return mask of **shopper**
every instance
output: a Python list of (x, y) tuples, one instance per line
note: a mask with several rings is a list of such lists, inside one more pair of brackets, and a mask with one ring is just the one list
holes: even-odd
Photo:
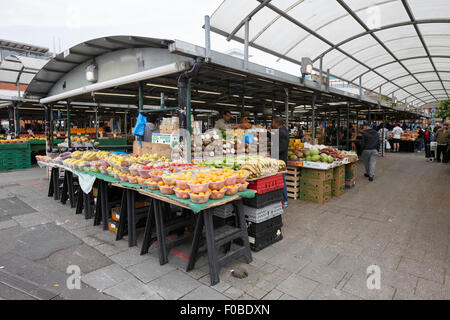
[(443, 163), (448, 163), (447, 150), (450, 143), (450, 135), (449, 126), (446, 122), (442, 128), (437, 131), (435, 136), (434, 139), (438, 144), (437, 149), (437, 154), (436, 159), (439, 164), (441, 161), (441, 153), (443, 156)]
[(425, 129), (424, 136), (425, 154), (426, 158), (431, 158), (431, 149), (430, 145), (432, 136), (432, 130), (428, 127)]
[(365, 177), (368, 177), (370, 182), (374, 180), (376, 163), (377, 160), (380, 141), (378, 134), (375, 130), (370, 127), (370, 125), (366, 124), (363, 129), (362, 150), (362, 158), (364, 163), (366, 174), (365, 172)]
[(439, 123), (436, 123), (436, 124), (433, 129), (433, 133), (435, 133), (436, 134), (438, 130), (440, 130), (442, 128)]
[(301, 125), (299, 124), (297, 127), (297, 139), (303, 139), (304, 135), (304, 133)]
[(393, 148), (393, 152), (399, 152), (400, 147), (400, 143), (401, 135), (403, 134), (403, 130), (399, 125), (399, 123), (396, 123), (396, 125), (394, 129), (393, 130), (393, 144), (394, 144)]
[[(272, 121), (272, 129), (279, 130), (279, 160), (283, 160), (287, 165), (287, 157), (289, 146), (289, 133), (287, 129), (284, 125), (283, 119), (280, 117), (275, 117)], [(283, 207), (286, 208), (288, 207), (288, 199), (286, 181), (286, 177), (283, 173), (284, 190), (283, 188)]]
[(384, 123), (381, 123), (380, 126), (378, 133), (381, 146), (380, 151), (380, 155), (382, 152), (383, 149), (383, 155), (386, 151), (386, 145), (388, 142), (389, 130), (386, 128), (385, 127)]
[(416, 142), (417, 144), (417, 151), (420, 152), (422, 151), (424, 144), (424, 137), (425, 133), (420, 126), (418, 129), (418, 137)]

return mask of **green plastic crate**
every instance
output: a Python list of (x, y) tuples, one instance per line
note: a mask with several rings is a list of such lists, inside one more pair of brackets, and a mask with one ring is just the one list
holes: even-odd
[(29, 143), (23, 143), (21, 144), (4, 144), (0, 145), (0, 171), (12, 170), (23, 169), (31, 168), (31, 148)]

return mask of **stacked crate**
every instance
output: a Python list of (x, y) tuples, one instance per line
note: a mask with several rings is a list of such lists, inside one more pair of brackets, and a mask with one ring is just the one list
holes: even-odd
[(261, 179), (249, 185), (249, 188), (257, 192), (254, 199), (244, 199), (244, 213), (247, 223), (250, 246), (253, 251), (259, 251), (283, 239), (281, 230), (282, 226), (282, 217), (283, 209), (281, 203), (283, 199), (283, 191), (284, 185), (282, 175), (277, 175), (272, 177)]
[(356, 185), (356, 163), (355, 162), (345, 165), (345, 186), (348, 190)]
[(31, 168), (31, 148), (29, 143), (13, 143), (9, 144), (0, 144), (0, 171), (12, 170), (23, 169)]
[(346, 187), (345, 180), (346, 176), (345, 175), (346, 171), (344, 165), (343, 165), (333, 169), (332, 191), (332, 195), (336, 197), (342, 196), (345, 192), (345, 185)]
[(333, 169), (326, 170), (308, 169), (303, 168), (301, 171), (300, 184), (300, 199), (306, 201), (312, 202), (320, 204), (324, 204), (330, 201), (332, 196)]
[(300, 193), (300, 179), (301, 171), (300, 167), (289, 166), (287, 169), (286, 179), (286, 183), (287, 187), (288, 197), (293, 199), (295, 200), (299, 199)]

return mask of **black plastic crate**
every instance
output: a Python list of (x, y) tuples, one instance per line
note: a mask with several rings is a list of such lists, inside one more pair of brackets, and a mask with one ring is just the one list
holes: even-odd
[(269, 205), (277, 202), (281, 202), (283, 199), (283, 189), (279, 189), (279, 190), (272, 191), (264, 194), (255, 194), (255, 197), (251, 199), (245, 198), (243, 200), (244, 204), (251, 207), (259, 209)]
[(234, 215), (227, 218), (222, 218), (217, 216), (213, 216), (213, 222), (214, 228), (219, 228), (225, 225), (235, 226), (236, 224), (236, 219), (235, 215)]
[(251, 250), (255, 252), (262, 250), (275, 243), (282, 240), (283, 236), (281, 232), (281, 228), (275, 228), (271, 230), (267, 230), (267, 232), (263, 235), (254, 237), (250, 236), (249, 235), (250, 246)]
[(248, 229), (248, 235), (254, 237), (260, 237), (265, 235), (273, 230), (278, 230), (279, 228), (280, 230), (283, 225), (282, 219), (282, 215), (280, 215), (261, 223), (257, 223), (247, 222)]

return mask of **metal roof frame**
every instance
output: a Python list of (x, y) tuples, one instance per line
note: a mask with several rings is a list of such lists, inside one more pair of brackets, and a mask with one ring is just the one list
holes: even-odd
[[(450, 24), (450, 19), (427, 19), (417, 20), (412, 12), (407, 0), (401, 0), (404, 9), (410, 21), (401, 22), (371, 29), (360, 18), (343, 0), (335, 0), (365, 31), (334, 44), (316, 32), (331, 23), (329, 22), (317, 29), (313, 30), (287, 13), (288, 11), (302, 3), (304, 1), (297, 1), (284, 11), (273, 4), (273, 2), (265, 0), (255, 0), (259, 3), (229, 34), (225, 31), (211, 25), (211, 31), (224, 35), (229, 40), (233, 39), (243, 43), (245, 41), (235, 35), (245, 26), (245, 22), (249, 20), (264, 8), (269, 8), (278, 15), (275, 19), (271, 18), (269, 22), (255, 38), (259, 37), (261, 33), (269, 27), (278, 19), (282, 17), (306, 31), (309, 35), (313, 36), (329, 46), (327, 50), (317, 54), (313, 61), (316, 62), (321, 59), (328, 53), (334, 50), (338, 51), (347, 58), (356, 62), (367, 70), (351, 80), (342, 79), (342, 77), (336, 77), (355, 85), (354, 81), (366, 74), (372, 72), (386, 81), (379, 86), (390, 83), (397, 87), (400, 90), (404, 91), (408, 94), (408, 98), (415, 97), (414, 101), (418, 100), (425, 103), (422, 99), (418, 98), (416, 94), (404, 89), (405, 87), (397, 84), (380, 74), (377, 69), (393, 63), (398, 63), (408, 74), (412, 78), (433, 96), (431, 92), (422, 83), (415, 75), (420, 73), (410, 71), (403, 63), (404, 60), (417, 59), (420, 57), (409, 57), (401, 59), (394, 54), (376, 34), (377, 32), (394, 28), (405, 26), (413, 26), (426, 54), (421, 58), (426, 58), (430, 61), (433, 70), (447, 95), (450, 100), (449, 90), (445, 87), (444, 82), (433, 60), (437, 55), (432, 55), (418, 26), (418, 25), (423, 24), (441, 23)], [(345, 44), (367, 35), (370, 35), (393, 59), (393, 61), (380, 65), (374, 68), (349, 54), (340, 47)], [(302, 39), (286, 52), (281, 53), (259, 45), (250, 41), (249, 45), (258, 49), (299, 65), (301, 63), (297, 60), (287, 56), (289, 52), (305, 39)], [(378, 89), (378, 86), (371, 89), (363, 88), (370, 91)], [(450, 58), (447, 56), (439, 56), (439, 58)], [(385, 2), (375, 4), (378, 5), (385, 3)]]
[[(397, 113), (398, 109), (377, 101), (334, 88), (325, 88), (315, 82), (301, 79), (295, 76), (252, 63), (245, 70), (242, 59), (213, 51), (211, 55), (211, 62), (205, 63), (196, 79), (192, 83), (192, 104), (194, 109), (203, 109), (207, 106), (217, 111), (233, 109), (239, 111), (247, 111), (255, 113), (263, 112), (263, 109), (273, 107), (276, 112), (285, 113), (285, 89), (289, 88), (289, 103), (291, 109), (294, 105), (310, 104), (315, 94), (317, 98), (317, 104), (325, 105), (330, 102), (349, 102), (354, 105), (367, 106), (371, 106), (374, 112), (379, 108), (387, 113), (392, 112)], [(69, 55), (60, 54), (42, 69), (27, 90), (28, 94), (35, 94), (33, 87), (41, 82), (50, 84), (55, 83), (76, 67), (72, 53), (83, 55), (78, 58), (78, 64), (82, 64), (90, 59), (101, 50), (96, 47), (102, 46), (104, 51), (101, 55), (106, 54), (106, 48), (94, 40), (88, 41), (95, 44), (96, 48), (91, 46), (79, 45), (66, 51)], [(137, 84), (126, 82), (117, 86), (103, 87), (100, 92), (96, 91), (94, 95), (89, 92), (76, 91), (74, 96), (64, 95), (63, 99), (70, 99), (74, 104), (91, 102), (103, 104), (108, 103), (117, 103), (127, 105), (138, 105)], [(171, 98), (165, 103), (168, 108), (177, 106), (177, 74), (170, 74), (153, 79), (143, 81), (150, 86), (144, 86), (144, 105), (153, 105), (160, 102), (160, 93), (163, 92)], [(139, 46), (144, 48), (150, 46), (167, 49), (168, 54), (173, 54), (195, 58), (200, 57), (205, 59), (206, 49), (178, 40), (170, 40), (148, 39), (138, 38)], [(124, 39), (137, 40), (133, 37), (105, 37), (102, 41), (112, 40), (117, 46), (117, 51), (122, 49), (124, 45)], [(408, 110), (408, 117), (415, 118), (425, 117), (424, 115)], [(60, 103), (57, 101), (43, 99), (42, 103)], [(52, 88), (48, 86), (47, 93), (40, 93), (41, 97), (46, 97)], [(58, 72), (59, 76), (47, 72)], [(50, 76), (57, 80), (48, 80)], [(329, 105), (324, 109), (332, 109)], [(79, 48), (85, 48), (79, 53)], [(64, 64), (67, 60), (72, 63)]]

